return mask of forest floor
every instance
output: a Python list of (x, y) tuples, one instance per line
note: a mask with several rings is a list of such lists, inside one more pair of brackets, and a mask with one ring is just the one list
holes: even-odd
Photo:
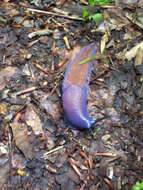
[[(89, 8), (88, 2), (83, 0), (79, 1), (58, 0), (60, 1), (36, 0), (31, 1), (25, 0), (19, 1), (15, 0), (9, 1), (5, 0), (0, 2), (0, 177), (0, 190), (131, 190), (137, 181), (142, 182), (143, 178), (143, 60), (143, 4), (138, 1), (134, 4), (123, 4), (118, 1), (101, 7), (95, 6)], [(88, 130), (72, 130), (65, 118), (62, 103), (62, 86), (65, 70), (71, 59), (75, 56), (79, 49), (93, 42), (96, 44), (98, 57), (95, 61), (88, 92), (87, 105), (89, 114), (94, 119), (98, 119), (101, 115), (106, 114), (110, 116), (95, 125)], [(99, 22), (91, 20), (82, 21), (83, 9), (88, 10), (89, 15), (102, 12), (104, 19)]]

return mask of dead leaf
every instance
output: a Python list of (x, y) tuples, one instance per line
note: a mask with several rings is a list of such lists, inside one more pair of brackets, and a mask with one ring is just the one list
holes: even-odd
[(8, 83), (10, 79), (15, 73), (18, 69), (15, 67), (14, 67), (9, 66), (5, 68), (0, 71), (0, 89), (1, 91), (4, 87), (5, 89), (5, 87)]
[(58, 102), (54, 102), (56, 101), (50, 97), (53, 97), (48, 94), (45, 94), (45, 97), (43, 94), (43, 96), (40, 102), (41, 102), (41, 106), (45, 109), (48, 115), (52, 116), (55, 121), (59, 120), (60, 116), (61, 118), (60, 110), (60, 106)]
[(13, 17), (19, 14), (19, 11), (15, 8), (15, 6), (16, 8), (15, 3), (7, 2), (5, 4), (5, 1), (2, 5), (1, 3), (1, 10), (5, 10), (7, 16), (12, 17)]
[(27, 105), (25, 116), (25, 121), (27, 125), (31, 127), (35, 135), (44, 134), (43, 127), (42, 129), (42, 124), (38, 114), (37, 115), (38, 111), (37, 112), (36, 108), (31, 105), (29, 105), (28, 107)]
[(129, 14), (131, 13), (126, 13), (125, 15), (131, 22), (135, 24), (142, 29), (143, 29), (143, 24), (138, 21), (139, 20), (134, 19), (134, 13)]
[(33, 157), (33, 145), (32, 145), (30, 141), (29, 143), (28, 131), (26, 126), (21, 124), (17, 122), (13, 122), (12, 124), (11, 122), (11, 126), (15, 142), (18, 149), (21, 150), (26, 158), (31, 160)]
[(143, 49), (143, 40), (142, 42), (138, 44), (125, 53), (125, 59), (126, 57), (129, 61), (137, 55), (137, 50), (138, 52), (139, 48)]

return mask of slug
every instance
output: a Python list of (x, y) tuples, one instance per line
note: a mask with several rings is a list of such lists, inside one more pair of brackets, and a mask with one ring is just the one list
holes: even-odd
[[(62, 91), (62, 95), (63, 107), (67, 118), (70, 123), (77, 129), (89, 129), (92, 125), (98, 121), (89, 117), (87, 110), (87, 94), (89, 82), (90, 81), (92, 68), (93, 68), (94, 60), (91, 60), (83, 64), (79, 64), (81, 61), (85, 59), (93, 56), (96, 55), (96, 47), (94, 43), (91, 43), (91, 44), (84, 47), (78, 52), (74, 58), (69, 64), (66, 70), (63, 83)], [(101, 118), (97, 120), (101, 120), (104, 118)]]

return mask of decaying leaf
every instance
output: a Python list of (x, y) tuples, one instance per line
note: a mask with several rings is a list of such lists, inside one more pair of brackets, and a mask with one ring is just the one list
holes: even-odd
[(40, 102), (41, 102), (41, 106), (45, 109), (48, 115), (52, 116), (52, 117), (55, 121), (59, 120), (59, 119), (61, 116), (59, 106), (60, 106), (58, 102), (54, 103), (56, 102), (53, 100), (52, 101), (51, 95), (47, 94), (44, 96), (43, 96)]
[(13, 17), (19, 14), (19, 12), (15, 7), (15, 3), (10, 2), (6, 1), (8, 2), (1, 4), (1, 8), (6, 11), (6, 15), (10, 17)]
[(37, 109), (32, 106), (33, 105), (28, 105), (30, 106), (27, 106), (26, 110), (25, 117), (26, 124), (32, 128), (34, 133), (36, 134), (34, 135), (44, 134), (43, 127), (42, 129), (42, 124), (38, 114), (37, 114), (36, 110)]
[(143, 49), (143, 40), (142, 42), (138, 44), (134, 47), (125, 53), (125, 59), (126, 57), (129, 61), (137, 55), (137, 50), (138, 52), (139, 48)]
[(1, 91), (4, 87), (5, 89), (5, 87), (8, 83), (10, 79), (15, 73), (18, 69), (15, 67), (14, 67), (9, 66), (5, 68), (0, 71), (0, 89)]
[(128, 19), (132, 21), (130, 22), (132, 22), (142, 29), (143, 29), (143, 24), (139, 22), (139, 21), (134, 18), (134, 14), (131, 14), (127, 13), (125, 14)]
[(28, 131), (26, 126), (21, 124), (17, 122), (13, 122), (12, 124), (11, 122), (12, 133), (13, 131), (14, 140), (18, 149), (22, 151), (26, 158), (31, 160), (33, 157), (33, 146), (31, 142), (29, 142)]

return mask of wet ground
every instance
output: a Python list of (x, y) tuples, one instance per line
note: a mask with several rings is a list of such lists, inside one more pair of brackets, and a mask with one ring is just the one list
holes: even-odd
[[(117, 1), (118, 4), (110, 4), (110, 6), (96, 7), (94, 11), (103, 13), (105, 17), (104, 22), (97, 23), (93, 21), (82, 22), (82, 8), (88, 8), (86, 1), (42, 1), (38, 0), (28, 1), (6, 1), (0, 2), (0, 124), (1, 128), (0, 133), (0, 189), (5, 190), (9, 189), (28, 190), (108, 190), (131, 190), (133, 185), (138, 181), (143, 182), (143, 82), (143, 49), (142, 4), (121, 4)], [(80, 48), (93, 42), (96, 44), (98, 56), (95, 62), (88, 91), (87, 104), (89, 114), (93, 119), (97, 119), (105, 115), (109, 116), (88, 130), (80, 131), (71, 129), (68, 122), (65, 117), (62, 105), (62, 84), (66, 67), (73, 57), (76, 55)]]

